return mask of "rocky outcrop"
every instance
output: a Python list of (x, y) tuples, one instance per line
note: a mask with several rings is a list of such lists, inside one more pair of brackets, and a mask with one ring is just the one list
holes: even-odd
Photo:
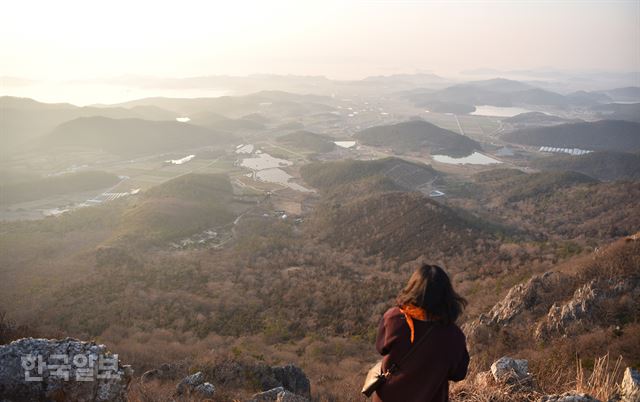
[(505, 356), (494, 362), (491, 367), (491, 373), (494, 379), (497, 383), (515, 385), (530, 385), (531, 381), (531, 377), (528, 366), (528, 361), (523, 359), (515, 359)]
[(122, 365), (117, 356), (109, 352), (105, 345), (68, 338), (61, 340), (23, 338), (6, 345), (0, 346), (0, 394), (4, 401), (37, 401), (114, 402), (126, 401), (128, 387), (134, 371), (129, 366)]
[(210, 383), (205, 381), (205, 377), (202, 372), (198, 372), (184, 378), (176, 387), (176, 394), (179, 395), (207, 397), (208, 398), (213, 396), (215, 392), (215, 387)]
[[(486, 314), (481, 314), (478, 319), (465, 323), (462, 328), (466, 335), (473, 350), (476, 340), (481, 340), (485, 343), (489, 342), (494, 333), (500, 328), (513, 324), (516, 319), (526, 313), (530, 313), (535, 310), (542, 314), (546, 313), (557, 294), (564, 292), (568, 278), (564, 274), (553, 272), (547, 272), (541, 275), (534, 276), (526, 282), (512, 287), (504, 298), (500, 301)], [(565, 282), (565, 286), (561, 285)]]
[(271, 390), (280, 387), (293, 393), (307, 397), (310, 395), (310, 382), (303, 370), (296, 366), (291, 364), (283, 366), (269, 366), (263, 363), (249, 363), (230, 359), (218, 363), (208, 371), (208, 380), (220, 388), (229, 389), (245, 389), (257, 386), (264, 391)]
[(566, 333), (569, 326), (576, 324), (590, 315), (593, 307), (598, 299), (598, 291), (594, 285), (594, 280), (577, 289), (571, 299), (564, 304), (554, 303), (550, 309), (545, 320), (538, 325), (535, 334), (536, 338), (541, 339), (547, 338), (551, 333)]
[(552, 336), (564, 336), (586, 331), (588, 326), (592, 325), (596, 316), (596, 310), (603, 301), (610, 300), (626, 295), (635, 300), (640, 300), (640, 278), (626, 278), (622, 280), (603, 280), (597, 281), (593, 280), (579, 287), (568, 301), (563, 303), (557, 302), (552, 305), (547, 314), (538, 325), (535, 332), (536, 339), (541, 340), (547, 339)]
[(546, 301), (545, 295), (555, 290), (561, 279), (561, 275), (554, 272), (547, 272), (542, 275), (533, 276), (530, 280), (525, 283), (517, 285), (511, 288), (505, 298), (494, 306), (488, 314), (484, 321), (490, 325), (494, 324), (503, 326), (509, 324), (514, 318), (531, 309), (535, 306)]
[(273, 373), (278, 382), (287, 390), (302, 396), (309, 397), (310, 395), (310, 382), (303, 371), (295, 365), (290, 364), (280, 367), (272, 367)]
[(573, 393), (570, 392), (559, 395), (546, 395), (539, 399), (539, 402), (602, 402), (594, 398), (587, 394), (581, 393)]

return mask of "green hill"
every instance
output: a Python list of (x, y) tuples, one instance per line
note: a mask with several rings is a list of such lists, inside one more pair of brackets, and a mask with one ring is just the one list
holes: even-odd
[(399, 153), (414, 152), (429, 151), (433, 154), (443, 154), (451, 156), (466, 156), (477, 150), (481, 149), (480, 144), (470, 138), (442, 128), (422, 120), (414, 120), (396, 124), (371, 127), (359, 132), (354, 136), (365, 145), (388, 147)]
[(621, 104), (613, 103), (596, 105), (591, 108), (591, 110), (598, 114), (599, 117), (603, 119), (632, 121), (633, 122), (640, 123), (640, 100), (638, 103), (626, 104)]
[(44, 139), (47, 147), (79, 147), (100, 150), (119, 155), (130, 155), (147, 154), (185, 149), (202, 146), (222, 146), (230, 143), (233, 137), (229, 134), (222, 134), (199, 126), (173, 121), (150, 121), (138, 119), (113, 119), (102, 117), (88, 117), (73, 120), (60, 125)]
[(31, 179), (4, 184), (0, 184), (0, 204), (9, 204), (40, 199), (50, 196), (85, 191), (103, 189), (114, 185), (119, 182), (118, 176), (110, 173), (99, 171), (83, 171), (85, 172), (70, 173), (62, 175), (41, 178)]
[(513, 169), (497, 169), (475, 175), (473, 183), (465, 183), (464, 190), (457, 194), (452, 191), (448, 192), (448, 201), (455, 205), (463, 206), (467, 209), (491, 220), (497, 220), (512, 227), (547, 237), (565, 240), (572, 239), (582, 242), (586, 239), (608, 240), (635, 232), (640, 224), (640, 205), (637, 201), (640, 197), (640, 181), (599, 182), (593, 178), (577, 172), (545, 172), (529, 174)]
[(543, 170), (568, 170), (582, 173), (600, 180), (611, 180), (640, 179), (640, 154), (636, 153), (632, 153), (608, 151), (600, 151), (578, 156), (554, 156), (537, 159), (532, 162), (530, 166)]
[(247, 114), (259, 113), (269, 118), (274, 116), (289, 117), (334, 110), (331, 106), (326, 105), (332, 101), (330, 97), (306, 94), (297, 94), (280, 91), (262, 91), (240, 96), (227, 96), (207, 98), (170, 98), (160, 97), (140, 99), (120, 104), (114, 105), (128, 107), (143, 105), (153, 105), (163, 109), (175, 111), (185, 116), (191, 117), (201, 113), (216, 113), (231, 118), (238, 118)]
[(466, 214), (462, 214), (417, 192), (391, 191), (393, 192), (366, 193), (355, 199), (347, 197), (340, 202), (334, 199), (319, 207), (312, 218), (312, 226), (318, 231), (320, 238), (336, 247), (348, 247), (362, 250), (368, 255), (380, 254), (386, 258), (395, 258), (402, 262), (412, 260), (420, 256), (426, 256), (432, 260), (436, 260), (446, 257), (451, 258), (473, 248), (476, 240), (493, 238), (495, 226)]
[[(525, 105), (542, 106), (551, 106), (559, 108), (564, 108), (572, 106), (589, 106), (604, 102), (611, 101), (610, 97), (603, 93), (579, 91), (565, 95), (536, 87), (522, 82), (505, 79), (497, 78), (488, 80), (468, 82), (447, 87), (438, 91), (426, 90), (415, 90), (405, 96), (417, 106), (424, 107), (431, 105), (459, 105), (455, 108), (461, 113), (477, 105), (512, 106)], [(455, 113), (454, 108), (449, 109)]]
[(191, 117), (190, 123), (208, 128), (213, 130), (220, 131), (236, 132), (237, 131), (253, 131), (266, 128), (263, 123), (247, 118), (232, 119), (216, 113), (208, 112), (204, 112)]
[(171, 180), (149, 190), (143, 194), (140, 201), (125, 212), (122, 218), (122, 222), (113, 241), (126, 245), (149, 245), (160, 244), (180, 239), (198, 232), (218, 226), (230, 223), (235, 217), (230, 208), (232, 200), (232, 187), (227, 175), (201, 174), (188, 174)]
[(560, 189), (582, 184), (598, 183), (598, 180), (581, 173), (569, 171), (561, 171), (527, 174), (515, 169), (497, 169), (480, 173), (475, 176), (475, 181), (484, 188), (486, 192), (492, 196), (499, 197), (509, 202), (515, 202), (550, 194)]
[(410, 162), (397, 158), (386, 158), (370, 161), (346, 160), (322, 163), (318, 162), (305, 165), (301, 169), (302, 178), (312, 186), (326, 190), (339, 186), (353, 183), (362, 179), (380, 176), (388, 178), (397, 186), (413, 190), (435, 179), (440, 174), (429, 165), (424, 165)]
[(529, 128), (515, 131), (503, 135), (504, 140), (515, 143), (536, 146), (547, 146), (565, 148), (577, 148), (589, 150), (612, 150), (625, 152), (640, 150), (640, 123), (614, 120), (602, 120), (602, 121), (565, 124), (548, 127)]
[(178, 114), (155, 107), (142, 106), (129, 109), (118, 107), (80, 107), (66, 103), (55, 104), (38, 102), (28, 98), (6, 97), (0, 97), (0, 108), (2, 115), (0, 122), (0, 131), (2, 135), (2, 152), (9, 152), (14, 150), (33, 147), (41, 138), (49, 133), (57, 126), (65, 122), (82, 117), (100, 116), (112, 118), (139, 118), (149, 120), (175, 120)]
[(289, 134), (277, 137), (277, 141), (299, 149), (305, 149), (314, 152), (320, 153), (329, 152), (335, 149), (335, 145), (331, 137), (306, 131), (297, 131)]
[(540, 112), (526, 112), (528, 113), (523, 113), (504, 119), (503, 122), (509, 123), (518, 126), (543, 126), (560, 124), (565, 123), (573, 123), (581, 121), (574, 119), (567, 119), (552, 115)]

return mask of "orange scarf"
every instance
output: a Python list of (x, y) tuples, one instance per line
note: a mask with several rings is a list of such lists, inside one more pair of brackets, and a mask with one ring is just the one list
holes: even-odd
[(399, 307), (401, 312), (403, 313), (405, 317), (411, 333), (410, 338), (411, 343), (415, 342), (414, 341), (414, 337), (415, 331), (413, 319), (424, 321), (428, 318), (425, 310), (417, 306), (411, 304), (407, 304)]

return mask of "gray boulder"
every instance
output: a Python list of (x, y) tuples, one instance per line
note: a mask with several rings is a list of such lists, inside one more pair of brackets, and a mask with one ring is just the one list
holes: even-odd
[(181, 380), (181, 382), (177, 385), (176, 390), (176, 394), (179, 395), (189, 394), (193, 392), (195, 388), (205, 382), (204, 374), (201, 372), (197, 372), (193, 374), (188, 376), (187, 376)]
[(523, 359), (515, 359), (505, 356), (494, 362), (491, 367), (491, 372), (496, 382), (508, 384), (527, 385), (531, 382), (531, 376), (528, 367), (528, 361)]
[(287, 390), (282, 387), (277, 387), (267, 391), (255, 394), (248, 402), (309, 402), (309, 399), (307, 397), (293, 393)]
[(213, 397), (215, 393), (215, 388), (212, 384), (208, 382), (204, 382), (204, 383), (199, 385), (195, 387), (192, 393), (202, 397), (209, 398)]
[(568, 392), (563, 394), (557, 395), (546, 395), (539, 399), (539, 402), (602, 402), (594, 398), (587, 394), (581, 393), (574, 393)]
[(127, 400), (127, 392), (133, 373), (130, 366), (122, 365), (117, 356), (108, 351), (105, 345), (68, 338), (62, 340), (23, 338), (6, 345), (0, 345), (0, 393), (3, 401), (38, 401), (109, 402), (123, 402)]

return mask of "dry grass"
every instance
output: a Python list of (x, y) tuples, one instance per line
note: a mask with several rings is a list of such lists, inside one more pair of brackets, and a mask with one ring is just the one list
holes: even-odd
[(582, 393), (586, 393), (600, 400), (607, 400), (618, 392), (620, 379), (621, 381), (623, 371), (622, 362), (623, 358), (620, 355), (615, 362), (612, 362), (608, 353), (596, 359), (591, 373), (587, 376), (581, 360), (577, 359), (576, 391)]

